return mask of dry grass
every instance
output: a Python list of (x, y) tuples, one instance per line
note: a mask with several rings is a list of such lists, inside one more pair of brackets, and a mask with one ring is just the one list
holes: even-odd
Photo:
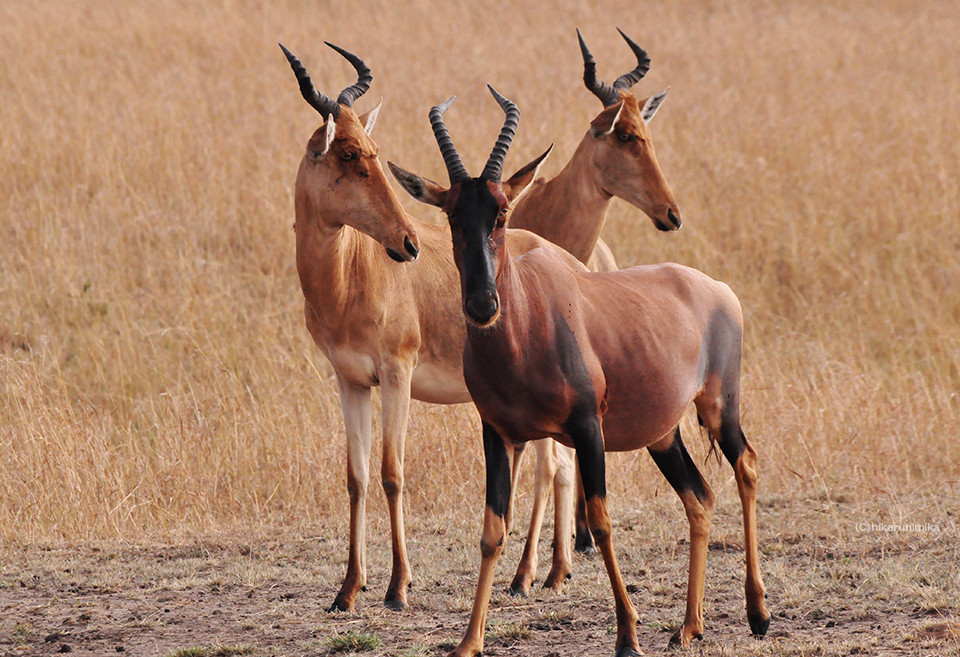
[[(440, 3), (289, 4), (261, 3), (5, 3), (0, 15), (0, 398), (0, 537), (6, 541), (54, 541), (285, 528), (342, 532), (346, 515), (342, 426), (330, 366), (307, 338), (293, 256), (292, 183), (303, 145), (317, 124), (275, 43), (281, 39), (306, 62), (319, 89), (332, 93), (352, 81), (350, 68), (321, 42), (330, 39), (364, 56), (377, 76), (365, 110), (382, 94), (386, 100), (375, 134), (383, 155), (428, 176), (445, 179), (425, 115), (429, 106), (455, 92), (460, 97), (447, 120), (469, 167), (487, 155), (502, 118), (481, 84), (489, 80), (518, 102), (524, 117), (506, 168), (516, 168), (556, 140), (548, 174), (558, 171), (600, 106), (583, 88), (574, 26), (583, 29), (607, 79), (630, 66), (629, 52), (613, 30), (617, 23), (649, 49), (654, 65), (639, 92), (673, 91), (653, 124), (659, 157), (687, 219), (683, 232), (664, 237), (632, 208), (615, 203), (605, 234), (623, 264), (669, 260), (691, 264), (731, 284), (743, 301), (747, 321), (744, 406), (746, 431), (761, 451), (762, 499), (812, 500), (811, 513), (837, 513), (834, 501), (855, 500), (879, 521), (948, 522), (957, 498), (960, 361), (960, 64), (960, 15), (943, 5), (888, 1), (857, 8), (816, 3), (650, 3), (639, 16), (612, 3), (557, 2), (547, 15), (526, 5), (502, 11)], [(415, 405), (408, 442), (408, 519), (427, 530), (478, 525), (482, 471), (473, 410)], [(644, 455), (611, 458), (612, 498), (623, 515), (665, 489)], [(735, 499), (729, 469), (711, 464), (705, 473), (728, 502)], [(371, 532), (383, 529), (383, 503), (371, 496)], [(761, 529), (766, 536), (792, 531), (791, 522)], [(437, 218), (409, 201), (411, 213)]]

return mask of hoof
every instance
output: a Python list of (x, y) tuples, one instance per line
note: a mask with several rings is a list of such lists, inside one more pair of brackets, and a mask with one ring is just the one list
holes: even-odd
[(595, 543), (592, 536), (588, 530), (585, 531), (579, 530), (576, 533), (574, 549), (577, 552), (588, 554), (596, 553)]
[(628, 646), (624, 646), (619, 648), (615, 654), (615, 657), (641, 657), (645, 654), (641, 650)]
[(691, 640), (684, 641), (683, 632), (683, 627), (680, 627), (671, 637), (668, 643), (668, 648), (682, 648), (689, 647), (693, 639), (700, 640), (704, 639), (702, 633), (694, 634)]
[(407, 605), (403, 600), (395, 599), (388, 599), (384, 601), (384, 607), (391, 610), (397, 611), (401, 611), (405, 609)]
[(561, 590), (563, 582), (572, 578), (572, 574), (568, 572), (564, 574), (557, 574), (551, 573), (544, 582), (543, 588), (553, 590), (557, 592)]
[(756, 637), (762, 637), (767, 634), (771, 619), (769, 615), (765, 618), (761, 617), (753, 617), (748, 615), (748, 618), (752, 634)]
[(338, 595), (334, 602), (331, 605), (328, 610), (328, 612), (336, 612), (334, 611), (344, 612), (353, 611), (353, 605), (347, 603)]
[(530, 596), (528, 592), (522, 588), (516, 587), (512, 587), (508, 589), (509, 596), (526, 598)]

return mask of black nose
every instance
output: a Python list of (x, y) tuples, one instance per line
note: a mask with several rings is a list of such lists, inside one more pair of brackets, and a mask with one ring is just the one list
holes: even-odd
[(668, 218), (678, 230), (681, 226), (682, 222), (680, 217), (674, 212), (671, 207), (668, 211)]
[(491, 292), (484, 292), (472, 295), (468, 297), (465, 303), (465, 311), (470, 318), (479, 324), (483, 325), (489, 323), (496, 314), (498, 310), (498, 301), (495, 293)]
[(419, 250), (411, 241), (409, 237), (405, 237), (404, 242), (404, 246), (407, 251), (415, 260), (418, 256)]
[(387, 253), (390, 258), (398, 262), (403, 262), (405, 261), (404, 257), (389, 247), (385, 247)]

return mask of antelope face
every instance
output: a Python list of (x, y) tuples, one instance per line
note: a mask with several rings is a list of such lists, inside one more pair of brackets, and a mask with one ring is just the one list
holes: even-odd
[(500, 182), (503, 162), (519, 121), (519, 112), (515, 104), (487, 86), (505, 113), (504, 125), (483, 171), (479, 177), (471, 178), (464, 167), (443, 121), (443, 113), (448, 109), (454, 98), (431, 109), (430, 120), (451, 181), (448, 188), (389, 163), (392, 172), (406, 191), (419, 201), (442, 208), (448, 218), (454, 249), (454, 260), (460, 274), (463, 310), (469, 323), (478, 327), (492, 326), (500, 315), (500, 300), (497, 290), (497, 277), (508, 255), (504, 249), (506, 217), (510, 202), (523, 193), (535, 178), (541, 164), (551, 151), (552, 147), (518, 171), (505, 182)]
[(598, 186), (606, 193), (620, 198), (637, 207), (647, 214), (659, 230), (668, 231), (679, 229), (681, 225), (679, 210), (656, 157), (648, 123), (655, 113), (667, 92), (665, 91), (640, 103), (631, 94), (622, 92), (622, 101), (605, 109), (591, 124), (594, 146), (593, 161), (596, 172)]
[(400, 262), (414, 260), (418, 254), (418, 241), (411, 223), (386, 180), (377, 156), (377, 147), (369, 136), (378, 115), (380, 104), (358, 118), (352, 107), (354, 102), (367, 91), (373, 79), (371, 72), (362, 59), (338, 46), (325, 42), (352, 65), (357, 73), (357, 82), (343, 89), (335, 101), (316, 90), (303, 64), (284, 45), (279, 44), (297, 79), (302, 97), (324, 118), (324, 123), (311, 137), (298, 171), (295, 196), (297, 218), (320, 221), (321, 229), (338, 230), (341, 226), (348, 225), (370, 236), (382, 244), (391, 258)]
[(305, 196), (305, 201), (325, 223), (333, 227), (348, 225), (370, 236), (382, 244), (391, 258), (399, 262), (415, 260), (419, 252), (417, 236), (408, 216), (403, 209), (388, 182), (379, 160), (377, 147), (368, 134), (374, 123), (377, 107), (359, 118), (349, 107), (343, 107), (335, 121), (332, 116), (314, 134), (308, 143), (299, 171), (296, 184), (298, 197)]
[(454, 260), (460, 273), (463, 310), (469, 322), (478, 327), (486, 327), (495, 323), (500, 313), (500, 302), (496, 284), (496, 280), (504, 253), (505, 226), (508, 203), (500, 183), (476, 178), (460, 183), (449, 193), (445, 209), (451, 230), (454, 249)]
[(584, 85), (602, 102), (605, 109), (590, 123), (595, 146), (594, 161), (599, 187), (610, 195), (620, 197), (644, 211), (658, 229), (665, 231), (676, 230), (681, 224), (678, 208), (657, 161), (647, 125), (654, 115), (667, 94), (666, 90), (639, 103), (628, 91), (635, 84), (648, 72), (651, 61), (645, 50), (617, 28), (636, 58), (638, 65), (609, 84), (597, 78), (595, 61), (582, 35), (577, 31), (584, 64)]

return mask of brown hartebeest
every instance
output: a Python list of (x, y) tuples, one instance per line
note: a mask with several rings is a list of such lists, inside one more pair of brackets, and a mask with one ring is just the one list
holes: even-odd
[[(403, 519), (403, 451), (411, 396), (432, 403), (462, 403), (471, 401), (462, 376), (462, 353), (465, 335), (448, 227), (424, 224), (406, 215), (387, 181), (377, 156), (377, 146), (369, 136), (380, 105), (359, 117), (352, 109), (353, 102), (367, 89), (372, 78), (368, 67), (353, 54), (328, 44), (352, 63), (359, 75), (358, 82), (343, 91), (336, 102), (316, 91), (302, 63), (281, 45), (298, 80), (303, 97), (325, 120), (309, 140), (297, 174), (295, 194), (297, 266), (304, 298), (307, 329), (335, 369), (347, 437), (347, 484), (350, 500), (350, 546), (346, 576), (331, 608), (349, 611), (366, 583), (365, 512), (371, 445), (371, 387), (381, 386), (383, 443), (382, 480), (390, 514), (393, 568), (384, 603), (391, 608), (404, 608), (411, 574), (406, 552)], [(502, 185), (511, 199), (534, 179), (546, 152)], [(515, 230), (507, 238), (510, 251), (518, 255), (549, 242), (527, 231)], [(408, 266), (395, 261), (411, 261), (419, 255), (417, 264)]]
[(764, 635), (770, 625), (758, 560), (755, 507), (757, 457), (740, 428), (738, 401), (743, 319), (739, 302), (729, 287), (694, 269), (673, 264), (636, 267), (618, 272), (591, 273), (570, 255), (552, 249), (535, 249), (518, 258), (505, 249), (505, 225), (509, 202), (499, 175), (520, 115), (514, 104), (491, 89), (507, 116), (502, 131), (481, 176), (472, 179), (462, 165), (441, 117), (451, 101), (432, 108), (431, 121), (451, 180), (449, 189), (426, 181), (419, 199), (442, 208), (448, 215), (467, 326), (467, 340), (463, 354), (465, 381), (482, 419), (486, 472), (486, 497), (478, 587), (466, 635), (452, 654), (456, 656), (481, 654), (495, 565), (503, 549), (510, 498), (512, 445), (549, 437), (576, 449), (590, 528), (603, 556), (616, 603), (618, 657), (641, 655), (635, 627), (638, 616), (629, 598), (614, 552), (606, 503), (604, 452), (646, 448), (682, 500), (690, 526), (690, 563), (685, 621), (670, 641), (685, 646), (703, 633), (702, 603), (713, 493), (682, 444), (678, 423), (689, 404), (694, 403), (702, 423), (733, 466), (743, 508), (747, 569), (745, 590), (748, 620), (754, 635)]
[[(572, 157), (559, 174), (549, 181), (537, 180), (519, 200), (510, 215), (510, 227), (529, 229), (562, 247), (594, 271), (614, 271), (617, 267), (612, 252), (599, 237), (610, 202), (615, 195), (644, 211), (660, 231), (677, 230), (681, 224), (679, 209), (658, 163), (648, 125), (666, 97), (668, 89), (640, 101), (628, 91), (649, 71), (650, 59), (645, 50), (618, 29), (637, 60), (637, 66), (616, 79), (611, 85), (597, 79), (596, 62), (578, 29), (577, 33), (584, 65), (584, 84), (603, 104), (604, 110), (594, 118)], [(546, 504), (551, 488), (555, 496), (555, 514), (552, 568), (543, 587), (557, 589), (572, 570), (568, 540), (571, 525), (570, 484), (579, 478), (572, 475), (574, 452), (553, 441), (536, 441), (535, 489), (526, 545), (510, 588), (511, 593), (527, 595), (536, 575), (538, 542)], [(593, 543), (587, 527), (581, 490), (576, 522), (577, 550), (592, 551)], [(512, 491), (516, 490), (524, 450), (519, 445), (513, 462)]]

